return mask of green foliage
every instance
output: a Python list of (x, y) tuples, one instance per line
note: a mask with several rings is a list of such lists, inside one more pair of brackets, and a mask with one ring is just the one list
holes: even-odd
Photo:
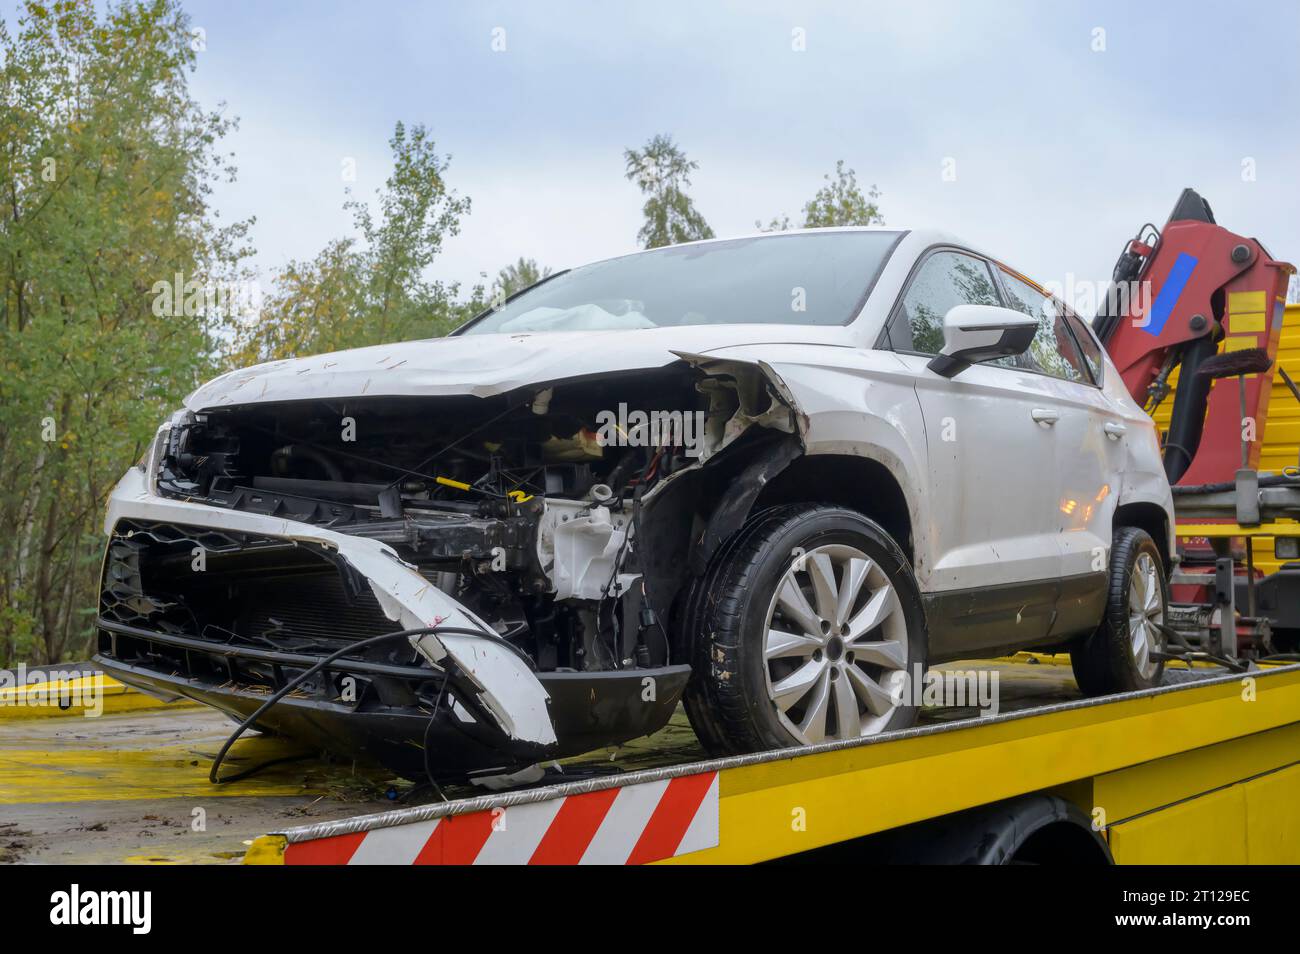
[[(804, 217), (801, 228), (884, 225), (884, 220), (876, 201), (881, 195), (874, 185), (864, 194), (859, 186), (853, 169), (845, 169), (843, 160), (838, 160), (833, 178), (831, 174), (824, 175), (826, 183), (803, 208)], [(785, 231), (793, 227), (789, 215), (773, 218), (765, 227), (761, 221), (756, 221), (756, 227), (763, 231)]]
[(535, 260), (521, 257), (516, 262), (509, 265), (499, 271), (494, 287), (496, 296), (503, 300), (551, 275), (553, 271), (548, 267), (539, 267)]
[(854, 170), (844, 168), (844, 160), (838, 160), (833, 178), (829, 173), (825, 177), (826, 183), (804, 207), (804, 228), (884, 225), (884, 220), (875, 201), (881, 195), (874, 185), (864, 195), (857, 183)]
[(273, 359), (314, 354), (400, 340), (429, 337), (446, 333), (462, 320), (467, 309), (453, 302), (458, 288), (424, 278), (424, 272), (440, 251), (444, 238), (458, 234), (460, 218), (469, 212), (470, 202), (447, 187), (444, 178), (448, 157), (439, 156), (434, 142), (422, 125), (408, 129), (399, 121), (389, 142), (395, 168), (375, 197), (375, 206), (350, 197), (343, 206), (351, 212), (356, 235), (331, 240), (313, 260), (291, 263), (273, 279), (273, 291), (264, 302), (259, 319), (239, 332), (232, 359), (237, 366)]
[(652, 138), (642, 150), (625, 150), (626, 178), (634, 182), (648, 197), (643, 207), (645, 222), (637, 236), (644, 248), (653, 248), (714, 237), (714, 233), (694, 206), (685, 189), (690, 183), (689, 174), (698, 168), (698, 164), (689, 160), (667, 135), (660, 134)]
[(207, 306), (187, 315), (156, 306), (156, 283), (197, 283), (194, 287), (238, 280), (248, 222), (218, 229), (208, 206), (209, 186), (232, 172), (215, 149), (233, 121), (199, 108), (189, 95), (188, 76), (194, 65), (187, 20), (172, 0), (103, 5), (87, 0), (62, 0), (49, 4), (28, 3), (13, 28), (0, 26), (0, 479), (0, 666), (21, 658), (42, 662), (88, 653), (102, 543), (102, 512), (108, 490), (142, 451), (165, 414), (214, 369), (213, 355), (224, 317)]
[(788, 214), (784, 214), (779, 218), (774, 217), (765, 226), (760, 219), (755, 221), (755, 227), (761, 231), (767, 232), (788, 231), (794, 227), (792, 224)]

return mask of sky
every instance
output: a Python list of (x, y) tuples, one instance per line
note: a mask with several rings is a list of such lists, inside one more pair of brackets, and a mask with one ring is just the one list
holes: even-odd
[(753, 232), (756, 220), (798, 214), (839, 158), (878, 190), (888, 226), (945, 228), (1043, 282), (1105, 281), (1124, 242), (1146, 221), (1162, 224), (1183, 186), (1194, 186), (1210, 201), (1221, 224), (1261, 240), (1275, 256), (1300, 261), (1299, 3), (917, 2), (798, 3), (620, 2), (398, 3), (189, 0), (183, 4), (205, 37), (191, 89), (205, 106), (223, 102), (240, 127), (228, 140), (240, 177), (213, 195), (223, 220), (257, 216), (252, 238), (263, 277), (290, 259), (311, 257), (330, 239), (348, 233), (342, 163), (355, 159), (357, 196), (370, 197), (389, 172), (387, 141), (396, 121), (425, 124), (450, 160), (447, 182), (472, 200), (472, 211), (432, 269), (433, 276), (469, 284), (523, 255), (557, 269), (634, 250), (643, 197), (624, 176), (623, 150), (666, 132), (699, 164), (689, 193), (718, 236)]

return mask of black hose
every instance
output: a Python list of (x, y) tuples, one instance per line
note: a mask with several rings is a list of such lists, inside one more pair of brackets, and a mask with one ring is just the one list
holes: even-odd
[(440, 800), (444, 802), (449, 801), (435, 778), (429, 758), (430, 734), (440, 711), (450, 677), (450, 669), (447, 670), (447, 677), (443, 681), (435, 701), (433, 715), (426, 725), (423, 740), (423, 763), (427, 779), (431, 787)]
[[(1194, 485), (1179, 485), (1171, 487), (1172, 493), (1177, 496), (1206, 493), (1220, 493), (1233, 491), (1237, 488), (1235, 482), (1220, 482)], [(1300, 487), (1300, 479), (1295, 476), (1286, 474), (1264, 474), (1258, 476), (1258, 484), (1260, 488), (1293, 486)]]
[(242, 780), (276, 765), (307, 760), (313, 757), (310, 753), (277, 758), (252, 766), (245, 770), (220, 779), (216, 784), (225, 784)]
[[(213, 784), (222, 784), (243, 778), (270, 765), (291, 759), (278, 759), (227, 778), (220, 778), (217, 772), (233, 744), (266, 712), (302, 683), (347, 653), (391, 639), (439, 633), (470, 635), (493, 638), (503, 643), (494, 633), (490, 635), (481, 630), (458, 627), (431, 626), (392, 632), (371, 637), (345, 645), (287, 682), (238, 725), (219, 751), (213, 762), (209, 775), (209, 781)], [(513, 649), (518, 650), (509, 643), (505, 643)]]

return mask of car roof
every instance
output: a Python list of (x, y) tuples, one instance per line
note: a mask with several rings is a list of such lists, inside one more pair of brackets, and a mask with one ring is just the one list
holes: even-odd
[(858, 232), (870, 232), (901, 235), (906, 246), (918, 252), (936, 245), (950, 245), (965, 249), (1005, 265), (999, 256), (975, 245), (948, 231), (935, 228), (912, 228), (900, 226), (876, 225), (872, 226), (836, 226), (809, 228), (794, 228), (782, 230), (758, 230), (708, 238), (649, 249), (641, 249), (597, 261), (604, 261), (673, 248), (722, 243), (730, 241), (785, 237), (799, 234), (837, 232), (845, 233)]

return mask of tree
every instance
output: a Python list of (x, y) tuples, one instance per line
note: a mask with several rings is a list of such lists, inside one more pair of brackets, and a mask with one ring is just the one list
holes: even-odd
[(865, 197), (857, 183), (855, 173), (852, 169), (845, 170), (843, 160), (838, 160), (833, 178), (829, 173), (825, 177), (826, 183), (804, 207), (804, 228), (883, 225), (884, 219), (875, 201), (881, 195), (875, 186), (871, 186)]
[(231, 313), (211, 290), (237, 284), (247, 276), (240, 270), (248, 222), (218, 228), (207, 201), (211, 183), (234, 173), (216, 147), (234, 121), (201, 109), (189, 94), (188, 77), (195, 60), (187, 19), (172, 0), (101, 6), (92, 0), (27, 3), (13, 30), (0, 24), (0, 439), (0, 666), (21, 658), (48, 662), (88, 653), (98, 592), (104, 498), (117, 479), (140, 456), (161, 420), (215, 367), (216, 344)]
[(761, 231), (768, 232), (787, 231), (794, 227), (792, 224), (788, 214), (784, 214), (779, 218), (773, 218), (765, 226), (760, 219), (755, 221), (755, 227)]
[(500, 270), (497, 277), (494, 290), (498, 299), (503, 300), (551, 275), (553, 271), (548, 267), (539, 267), (535, 260), (520, 257), (517, 261)]
[[(804, 217), (801, 228), (884, 225), (884, 219), (876, 202), (881, 194), (873, 184), (864, 195), (857, 182), (854, 170), (844, 168), (844, 160), (838, 160), (833, 179), (831, 174), (824, 175), (826, 183), (803, 208)], [(765, 227), (759, 220), (755, 226), (764, 231), (783, 231), (792, 228), (789, 215), (773, 218)]]
[(637, 236), (644, 248), (653, 248), (714, 237), (714, 233), (694, 206), (685, 189), (690, 183), (689, 174), (698, 168), (698, 164), (689, 160), (666, 134), (653, 137), (642, 150), (625, 149), (626, 177), (635, 183), (648, 197), (643, 207), (645, 222)]
[(448, 188), (444, 176), (449, 158), (438, 154), (435, 143), (423, 125), (407, 128), (399, 121), (389, 142), (395, 168), (371, 204), (349, 197), (343, 207), (351, 212), (356, 235), (332, 239), (311, 261), (293, 261), (273, 278), (273, 288), (257, 321), (241, 330), (232, 360), (238, 365), (442, 334), (454, 327), (464, 316), (464, 309), (453, 301), (459, 287), (428, 280), (424, 273), (440, 252), (445, 238), (458, 233), (460, 218), (469, 212), (471, 202)]

